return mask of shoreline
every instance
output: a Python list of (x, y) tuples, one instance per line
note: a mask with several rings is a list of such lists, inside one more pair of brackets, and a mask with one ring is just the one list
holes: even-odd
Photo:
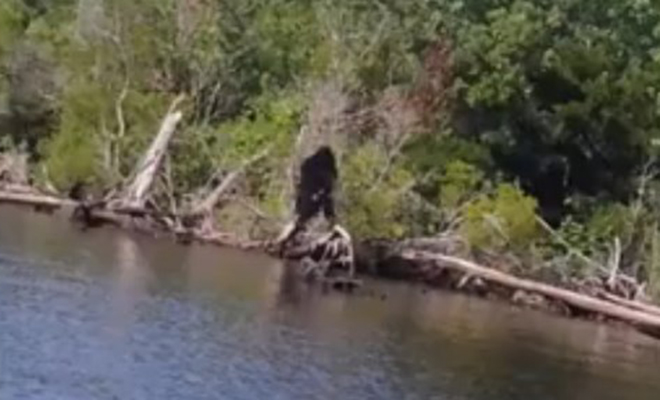
[[(375, 278), (423, 285), (436, 290), (444, 290), (492, 301), (511, 304), (518, 307), (533, 309), (573, 319), (591, 320), (600, 323), (615, 323), (625, 325), (660, 341), (660, 308), (654, 305), (626, 299), (606, 293), (591, 296), (571, 289), (548, 284), (538, 280), (523, 279), (461, 258), (417, 248), (412, 243), (373, 240), (356, 244), (356, 266), (358, 274)], [(178, 230), (164, 222), (168, 217), (152, 212), (107, 208), (103, 205), (88, 206), (83, 202), (42, 194), (26, 188), (21, 192), (0, 190), (0, 206), (8, 204), (29, 209), (33, 212), (51, 214), (60, 212), (72, 222), (82, 224), (82, 229), (95, 229), (110, 225), (122, 230), (136, 232), (154, 237), (168, 237), (176, 243), (184, 245), (195, 243), (261, 253), (275, 258), (279, 258), (270, 246), (270, 241), (245, 241), (228, 232), (202, 232), (198, 230)], [(350, 293), (355, 287), (345, 287), (340, 281), (340, 285), (331, 285), (332, 289)], [(80, 209), (86, 210), (81, 220)]]

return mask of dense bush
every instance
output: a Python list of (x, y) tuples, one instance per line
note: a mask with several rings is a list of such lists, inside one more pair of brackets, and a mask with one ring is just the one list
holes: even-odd
[(465, 237), (472, 246), (492, 250), (503, 250), (510, 248), (517, 250), (522, 250), (527, 248), (539, 238), (540, 229), (536, 220), (536, 211), (537, 205), (535, 200), (521, 192), (518, 188), (510, 184), (499, 184), (492, 194), (483, 196), (474, 201), (467, 206), (464, 213), (464, 219), (460, 228)]
[(365, 238), (369, 237), (396, 238), (402, 237), (407, 233), (407, 228), (401, 221), (403, 216), (405, 193), (411, 187), (412, 177), (409, 172), (397, 165), (392, 165), (389, 172), (384, 175), (388, 160), (383, 151), (373, 144), (366, 144), (356, 149), (343, 162), (341, 172), (342, 181), (341, 196), (345, 211), (343, 216), (346, 220), (349, 228), (356, 237)]

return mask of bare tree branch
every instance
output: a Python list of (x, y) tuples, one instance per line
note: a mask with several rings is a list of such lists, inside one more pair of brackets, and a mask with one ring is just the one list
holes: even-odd
[(270, 147), (263, 150), (244, 162), (240, 167), (230, 173), (203, 199), (199, 203), (193, 207), (192, 215), (209, 215), (219, 202), (222, 197), (234, 184), (243, 173), (252, 165), (267, 156), (271, 150)]

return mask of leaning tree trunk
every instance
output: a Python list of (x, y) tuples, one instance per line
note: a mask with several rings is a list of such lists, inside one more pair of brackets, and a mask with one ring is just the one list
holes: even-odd
[(126, 188), (123, 195), (120, 199), (119, 208), (126, 209), (142, 210), (145, 206), (150, 188), (151, 188), (161, 166), (169, 144), (183, 115), (181, 111), (174, 111), (175, 107), (182, 100), (179, 97), (173, 104), (168, 113), (163, 120), (159, 131), (141, 160), (133, 175), (133, 178)]

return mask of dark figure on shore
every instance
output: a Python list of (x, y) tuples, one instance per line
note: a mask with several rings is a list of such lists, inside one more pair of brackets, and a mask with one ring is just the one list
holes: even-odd
[(72, 220), (80, 224), (80, 228), (84, 230), (98, 225), (98, 221), (96, 221), (91, 210), (97, 205), (91, 200), (91, 195), (88, 191), (87, 186), (85, 182), (77, 181), (71, 187), (68, 192), (68, 197), (78, 203), (75, 208), (71, 216)]
[(334, 186), (338, 176), (337, 166), (334, 154), (330, 147), (322, 146), (312, 155), (305, 159), (300, 168), (300, 179), (296, 188), (295, 207), (295, 221), (286, 227), (276, 242), (282, 246), (281, 251), (291, 239), (296, 237), (306, 226), (308, 222), (321, 212), (333, 227), (335, 223), (335, 213), (333, 196)]
[(338, 176), (335, 157), (331, 149), (327, 146), (322, 146), (311, 156), (306, 159), (303, 163), (300, 170), (301, 174), (299, 183), (297, 188), (295, 210), (299, 224), (305, 225), (309, 220), (322, 211), (326, 219), (332, 224), (334, 223), (335, 215), (333, 195), (334, 186)]
[(86, 200), (87, 195), (86, 190), (85, 183), (80, 181), (76, 181), (71, 187), (68, 192), (68, 197), (73, 200), (80, 202)]
[[(338, 171), (335, 157), (330, 147), (322, 146), (312, 155), (304, 160), (300, 169), (300, 179), (296, 188), (295, 207), (295, 220), (285, 227), (276, 242), (280, 256), (292, 260), (296, 260), (304, 266), (304, 275), (309, 278), (327, 278), (336, 269), (346, 270), (350, 279), (344, 282), (352, 288), (355, 283), (352, 279), (355, 272), (354, 265), (354, 257), (351, 238), (348, 232), (337, 223), (336, 219), (333, 196), (335, 185), (338, 179)], [(308, 238), (299, 243), (300, 233), (307, 228), (309, 221), (321, 213), (330, 225), (329, 231), (311, 242)]]

